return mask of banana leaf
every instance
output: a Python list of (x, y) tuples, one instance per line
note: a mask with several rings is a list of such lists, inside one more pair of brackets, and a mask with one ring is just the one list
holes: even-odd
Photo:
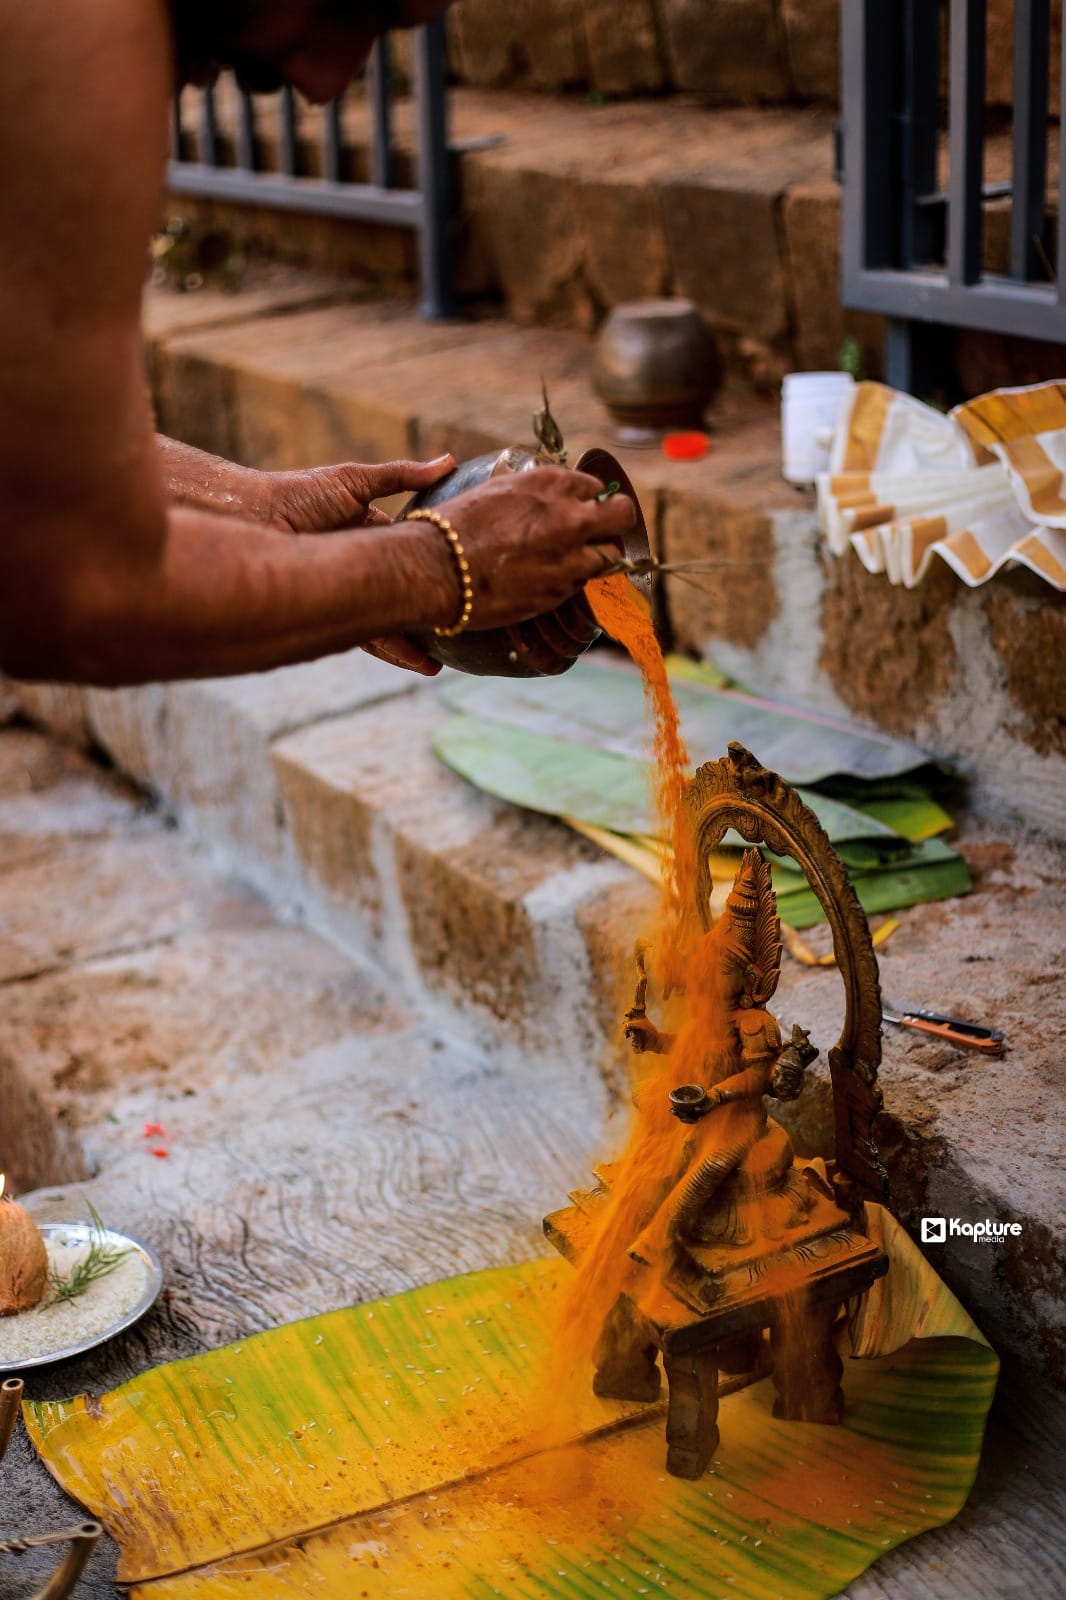
[(953, 820), (927, 789), (916, 782), (901, 779), (878, 782), (847, 782), (832, 780), (823, 787), (825, 792), (889, 826), (896, 832), (913, 842), (920, 842), (950, 830), (954, 825)]
[[(930, 756), (918, 747), (820, 714), (795, 711), (734, 690), (711, 688), (675, 677), (672, 687), (686, 741), (695, 761), (718, 758), (735, 738), (751, 750), (758, 760), (794, 785), (818, 784), (836, 774), (881, 779), (917, 770), (930, 762)], [(444, 700), (456, 711), (580, 745), (588, 745), (632, 758), (647, 758), (649, 737), (641, 681), (637, 672), (618, 665), (598, 665), (586, 659), (577, 663), (563, 678), (516, 680), (456, 676), (444, 689)]]
[[(524, 727), (485, 719), (476, 715), (459, 715), (447, 719), (434, 730), (433, 748), (439, 759), (473, 784), (496, 797), (546, 814), (571, 818), (623, 834), (653, 835), (656, 823), (652, 798), (654, 774), (649, 762), (608, 749), (591, 747)], [(849, 841), (877, 840), (882, 850), (907, 850), (907, 844), (886, 825), (842, 803), (811, 791), (800, 791), (837, 847), (846, 848)], [(860, 858), (865, 865), (882, 859), (876, 852), (866, 851)]]
[(729, 687), (734, 682), (712, 661), (707, 659), (697, 662), (677, 654), (671, 654), (664, 659), (671, 683), (690, 682), (706, 687), (717, 688)]
[[(861, 905), (868, 916), (909, 906), (968, 894), (972, 888), (972, 881), (965, 860), (949, 851), (945, 856), (907, 869), (890, 869), (872, 873), (849, 875)], [(777, 899), (779, 916), (792, 927), (806, 928), (824, 920), (824, 912), (814, 893), (805, 885), (791, 890), (778, 890)]]
[(501, 1593), (522, 1600), (575, 1600), (665, 1592), (677, 1600), (819, 1600), (838, 1593), (885, 1552), (958, 1513), (973, 1483), (998, 1363), (963, 1310), (892, 1219), (870, 1206), (870, 1231), (890, 1254), (889, 1278), (865, 1303), (855, 1325), (862, 1358), (846, 1362), (844, 1423), (836, 1429), (777, 1421), (768, 1380), (722, 1399), (721, 1443), (710, 1473), (693, 1483), (666, 1475), (663, 1406), (633, 1407), (585, 1395), (567, 1448), (539, 1454), (533, 1435), (544, 1411), (544, 1360), (558, 1297), (571, 1268), (545, 1260), (468, 1276), (293, 1324), (141, 1375), (106, 1396), (30, 1403), (24, 1412), (34, 1445), (59, 1483), (103, 1523), (120, 1545), (119, 1578), (138, 1600), (284, 1600), (309, 1594), (387, 1600), (486, 1600)]
[(644, 763), (616, 753), (567, 742), (473, 716), (451, 716), (433, 731), (432, 748), (440, 760), (475, 786), (500, 799), (550, 815), (569, 816), (621, 834), (649, 833), (654, 824), (650, 768)]
[[(848, 873), (860, 902), (868, 916), (969, 893), (973, 884), (965, 861), (944, 846), (941, 852), (916, 854), (906, 868), (883, 866), (869, 873)], [(567, 818), (576, 829), (659, 886), (663, 883), (662, 851), (655, 840), (616, 832)], [(807, 928), (825, 920), (823, 909), (802, 874), (770, 856), (780, 919), (792, 928)], [(717, 881), (729, 881), (740, 864), (741, 850), (723, 850), (711, 865)]]

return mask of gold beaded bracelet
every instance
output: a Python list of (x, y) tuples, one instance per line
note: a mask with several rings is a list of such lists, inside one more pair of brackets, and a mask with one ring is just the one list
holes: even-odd
[(449, 520), (435, 510), (417, 509), (409, 513), (406, 520), (423, 520), (432, 523), (444, 534), (455, 562), (461, 586), (462, 596), (461, 611), (457, 623), (450, 627), (434, 627), (433, 634), (445, 638), (454, 637), (463, 632), (469, 624), (473, 608), (473, 592), (469, 565), (458, 533)]

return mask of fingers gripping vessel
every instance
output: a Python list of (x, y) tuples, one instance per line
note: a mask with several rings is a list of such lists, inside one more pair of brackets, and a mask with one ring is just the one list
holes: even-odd
[[(415, 642), (438, 662), (470, 674), (520, 678), (557, 675), (568, 670), (599, 636), (600, 629), (583, 593), (579, 593), (551, 612), (505, 627), (478, 631), (476, 624), (456, 637), (444, 637), (428, 632), (415, 636)], [(562, 436), (545, 398), (544, 409), (534, 414), (537, 449), (516, 446), (463, 461), (450, 474), (414, 497), (404, 511), (441, 509), (461, 494), (489, 480), (547, 465), (566, 466), (567, 455)], [(574, 467), (633, 500), (637, 516), (623, 543), (622, 557), (630, 564), (650, 567), (651, 553), (646, 524), (632, 483), (616, 458), (606, 450), (595, 448), (583, 452)], [(651, 576), (632, 576), (630, 580), (649, 599), (651, 590)]]
[[(813, 815), (781, 779), (761, 768), (741, 746), (732, 744), (728, 759), (700, 768), (689, 791), (689, 808), (701, 862), (697, 906), (704, 928), (687, 971), (684, 1018), (677, 1036), (664, 1035), (647, 1018), (641, 992), (626, 1029), (666, 1063), (645, 1077), (635, 1095), (638, 1142), (653, 1153), (642, 1167), (649, 1177), (625, 1243), (621, 1288), (604, 1321), (595, 1355), (597, 1394), (648, 1401), (658, 1395), (660, 1352), (669, 1384), (667, 1470), (682, 1477), (699, 1477), (716, 1449), (720, 1372), (731, 1374), (730, 1389), (772, 1372), (779, 1418), (839, 1423), (844, 1403), (833, 1331), (843, 1304), (887, 1271), (887, 1259), (864, 1234), (862, 1197), (883, 1198), (885, 1176), (870, 1132), (879, 1105), (880, 1003), (875, 960), (866, 923), (842, 866)], [(844, 1032), (829, 1057), (836, 1114), (836, 1159), (830, 1164), (797, 1159), (787, 1132), (768, 1114), (767, 1099), (790, 1100), (800, 1093), (804, 1069), (816, 1054), (804, 1029), (794, 1025), (787, 1043), (767, 1007), (778, 983), (781, 946), (770, 868), (759, 849), (747, 850), (719, 921), (710, 927), (708, 856), (728, 827), (800, 862), (827, 910), (848, 995)], [(598, 1220), (610, 1204), (618, 1169), (604, 1168), (597, 1188), (574, 1196), (575, 1206), (545, 1219), (547, 1237), (572, 1259), (596, 1248)], [(680, 1081), (675, 1056), (688, 1072), (696, 1064), (700, 1081)]]

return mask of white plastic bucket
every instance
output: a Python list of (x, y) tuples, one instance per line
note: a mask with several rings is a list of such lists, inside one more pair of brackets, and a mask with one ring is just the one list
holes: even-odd
[(854, 379), (850, 374), (841, 372), (791, 373), (784, 378), (782, 392), (783, 477), (795, 485), (807, 485), (813, 483), (818, 474), (828, 470), (832, 442), (844, 405), (854, 386)]

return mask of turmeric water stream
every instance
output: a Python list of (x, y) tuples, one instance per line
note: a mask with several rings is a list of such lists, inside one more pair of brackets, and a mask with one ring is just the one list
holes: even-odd
[[(594, 1353), (606, 1318), (619, 1296), (656, 1269), (633, 1260), (628, 1251), (639, 1240), (678, 1178), (684, 1130), (669, 1110), (669, 1090), (690, 1082), (708, 1083), (708, 1062), (729, 1060), (726, 1009), (717, 992), (717, 978), (696, 913), (696, 853), (684, 802), (689, 763), (660, 648), (647, 606), (624, 576), (616, 575), (590, 583), (585, 591), (602, 629), (625, 647), (640, 670), (653, 717), (659, 835), (670, 846), (664, 862), (662, 902), (648, 958), (659, 986), (684, 993), (684, 1010), (670, 1055), (645, 1054), (634, 1057), (644, 1070), (634, 1096), (636, 1110), (627, 1144), (611, 1173), (608, 1196), (596, 1214), (590, 1238), (565, 1292), (540, 1401), (550, 1409), (537, 1432), (538, 1441), (549, 1448), (573, 1436), (578, 1401), (591, 1385)], [(742, 1131), (737, 1124), (756, 1115), (749, 1104), (738, 1102), (719, 1111), (724, 1139)]]

